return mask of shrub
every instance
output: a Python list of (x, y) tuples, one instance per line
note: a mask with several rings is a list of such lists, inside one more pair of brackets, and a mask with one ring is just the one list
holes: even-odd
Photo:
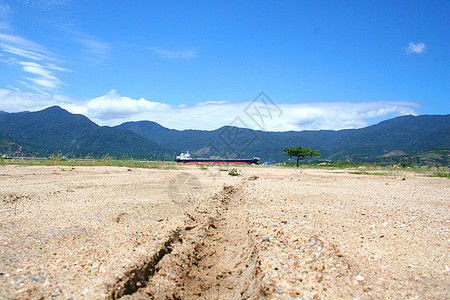
[(240, 175), (237, 169), (235, 168), (233, 168), (229, 170), (228, 175), (233, 176), (240, 176)]

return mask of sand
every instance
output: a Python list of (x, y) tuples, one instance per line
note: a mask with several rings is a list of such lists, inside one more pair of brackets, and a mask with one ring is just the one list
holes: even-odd
[(292, 169), (262, 166), (238, 167), (241, 176), (228, 176), (224, 166), (203, 168), (191, 165), (182, 170), (135, 169), (112, 167), (58, 167), (0, 166), (0, 299), (23, 298), (94, 299), (111, 298), (148, 299), (180, 299), (338, 298), (350, 299), (393, 298), (450, 298), (449, 267), (449, 201), (450, 187), (448, 179), (425, 177), (411, 173), (382, 176), (351, 174), (348, 170)]

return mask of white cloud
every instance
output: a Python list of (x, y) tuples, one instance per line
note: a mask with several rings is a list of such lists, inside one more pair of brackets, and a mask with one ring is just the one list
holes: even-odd
[(91, 39), (77, 39), (91, 52), (97, 54), (105, 55), (108, 54), (109, 48), (109, 46), (105, 43)]
[(52, 89), (56, 88), (59, 84), (59, 82), (57, 79), (57, 78), (52, 79), (40, 78), (34, 78), (26, 77), (24, 78), (34, 83), (40, 87), (41, 88), (48, 89)]
[(51, 55), (44, 47), (38, 44), (23, 38), (14, 35), (4, 34), (0, 33), (0, 47), (3, 51), (20, 56), (35, 60), (52, 60)]
[(159, 48), (155, 47), (149, 47), (148, 49), (153, 51), (157, 54), (166, 58), (171, 59), (189, 59), (196, 58), (198, 55), (196, 51), (191, 50), (177, 51), (173, 51)]
[(14, 86), (8, 84), (7, 87), (7, 88), (18, 92), (22, 91), (20, 89)]
[(420, 54), (425, 52), (426, 50), (426, 45), (423, 43), (417, 43), (411, 42), (407, 48), (406, 49), (406, 54)]
[(67, 71), (69, 70), (51, 64), (47, 64), (43, 65), (33, 62), (22, 62), (18, 62), (18, 64), (22, 66), (22, 70), (25, 72), (30, 73), (38, 77), (24, 77), (27, 79), (37, 85), (45, 89), (54, 89), (58, 87), (62, 84), (58, 78), (53, 75), (54, 71)]
[[(24, 81), (18, 81), (29, 88), (42, 93), (54, 91), (63, 84), (55, 74), (56, 71), (70, 71), (54, 64), (54, 55), (42, 46), (36, 43), (20, 37), (12, 35), (0, 33), (0, 51), (4, 51), (0, 53), (3, 57), (0, 61), (11, 65), (18, 65), (27, 76), (23, 76)], [(17, 57), (21, 60), (25, 58), (32, 61), (19, 61)], [(30, 74), (35, 75), (31, 77), (28, 75)]]
[(54, 79), (55, 77), (51, 75), (51, 71), (50, 71), (43, 66), (39, 64), (32, 62), (19, 62), (17, 63), (23, 66), (22, 69), (26, 72), (27, 72), (44, 77)]
[(41, 110), (47, 107), (55, 105), (61, 105), (73, 101), (63, 96), (57, 95), (53, 95), (32, 93), (19, 91), (13, 91), (4, 89), (0, 89), (0, 111), (14, 112), (27, 111), (34, 111)]
[(55, 8), (59, 8), (59, 7), (68, 5), (71, 1), (69, 0), (41, 0), (37, 1), (27, 1), (23, 2), (24, 5), (30, 7), (34, 9), (43, 10), (50, 10)]
[(228, 102), (226, 101), (206, 101), (204, 102), (200, 102), (196, 104), (198, 105), (202, 105), (217, 104), (223, 104)]
[(39, 61), (45, 59), (41, 54), (21, 48), (19, 48), (9, 45), (0, 43), (0, 46), (4, 52), (5, 52), (26, 58)]
[(68, 110), (83, 114), (91, 118), (101, 124), (113, 124), (118, 122), (114, 120), (122, 120), (127, 119), (131, 116), (138, 115), (144, 112), (153, 112), (151, 113), (165, 112), (171, 109), (171, 106), (161, 103), (148, 101), (143, 98), (139, 99), (132, 99), (128, 97), (121, 97), (115, 90), (111, 90), (108, 94), (91, 100), (82, 105), (72, 104), (65, 106)]
[[(157, 122), (166, 127), (176, 129), (204, 129), (211, 130), (226, 125), (244, 126), (255, 129), (263, 129), (267, 131), (314, 130), (324, 129), (335, 130), (347, 128), (360, 128), (398, 115), (416, 114), (414, 108), (419, 106), (418, 103), (403, 101), (353, 102), (321, 102), (277, 104), (276, 109), (272, 107), (266, 107), (262, 104), (249, 101), (237, 102), (223, 102), (200, 103), (188, 106), (184, 105), (175, 106), (159, 102), (150, 101), (143, 98), (135, 99), (121, 96), (114, 90), (103, 96), (81, 102), (58, 95), (43, 95), (5, 90), (0, 90), (0, 110), (10, 111), (37, 110), (53, 105), (58, 105), (74, 113), (83, 114), (100, 125), (117, 125), (127, 121), (133, 121), (148, 120)], [(264, 121), (263, 128), (245, 113), (246, 108), (252, 109), (257, 105)], [(236, 118), (241, 121), (235, 123)]]
[(85, 58), (90, 61), (98, 63), (103, 61), (104, 59), (108, 57), (110, 49), (111, 48), (109, 44), (102, 42), (87, 34), (79, 32), (73, 32), (72, 33), (75, 37), (75, 41), (85, 48), (87, 52), (87, 56)]

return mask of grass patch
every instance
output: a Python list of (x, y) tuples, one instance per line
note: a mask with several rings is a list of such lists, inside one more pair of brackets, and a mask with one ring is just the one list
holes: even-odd
[(450, 172), (448, 168), (433, 168), (411, 167), (384, 167), (377, 166), (370, 168), (366, 168), (363, 170), (357, 170), (347, 172), (353, 174), (365, 175), (386, 176), (397, 176), (406, 173), (414, 173), (417, 175), (421, 175), (427, 177), (431, 177), (450, 178)]
[(450, 174), (447, 170), (447, 172), (441, 172), (437, 171), (439, 172), (433, 172), (435, 173), (429, 176), (434, 177), (450, 178)]
[(383, 176), (391, 176), (396, 175), (392, 172), (376, 172), (358, 171), (352, 171), (347, 173), (351, 174), (366, 175)]
[(424, 176), (431, 177), (449, 178), (450, 178), (450, 173), (449, 169), (432, 169), (424, 172)]
[(236, 168), (233, 168), (228, 171), (228, 175), (233, 176), (240, 176), (240, 174)]
[(366, 168), (372, 168), (376, 166), (374, 165), (369, 165), (353, 164), (342, 162), (340, 163), (329, 163), (322, 165), (316, 164), (312, 167), (316, 168), (335, 169), (345, 169), (362, 167), (362, 166)]
[[(363, 167), (367, 169), (376, 169), (381, 167), (374, 164), (354, 164), (343, 162), (339, 162), (341, 163), (332, 163), (320, 164), (316, 163), (304, 164), (300, 164), (298, 168), (306, 168), (327, 169), (332, 169), (330, 170), (339, 169), (352, 169), (360, 167)], [(279, 166), (287, 168), (297, 168), (295, 164), (280, 164)]]
[(8, 165), (31, 166), (51, 166), (70, 167), (68, 168), (61, 168), (62, 171), (73, 171), (72, 167), (81, 166), (109, 166), (133, 168), (162, 169), (160, 170), (172, 170), (183, 169), (183, 167), (174, 162), (158, 161), (142, 161), (131, 159), (115, 159), (108, 157), (104, 157), (99, 159), (78, 159), (70, 160), (58, 158), (53, 158), (40, 160), (26, 159), (28, 160), (12, 159), (0, 159), (0, 165)]

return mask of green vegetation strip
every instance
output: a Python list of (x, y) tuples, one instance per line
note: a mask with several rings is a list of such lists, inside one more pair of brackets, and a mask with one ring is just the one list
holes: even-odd
[[(183, 169), (183, 167), (174, 162), (160, 161), (143, 161), (131, 159), (114, 159), (105, 157), (100, 159), (89, 159), (69, 160), (57, 158), (53, 159), (34, 160), (30, 159), (25, 160), (17, 159), (0, 159), (0, 165), (9, 165), (32, 166), (66, 166), (71, 167), (80, 166), (110, 166), (134, 168), (163, 169), (161, 170)], [(70, 168), (68, 169), (63, 169), (63, 171), (70, 171)]]
[[(146, 168), (151, 169), (174, 170), (186, 169), (186, 167), (170, 161), (143, 161), (130, 158), (117, 159), (105, 156), (99, 159), (76, 159), (70, 160), (59, 157), (47, 159), (6, 159), (0, 158), (0, 165), (38, 166), (59, 166), (63, 167), (88, 166), (111, 166), (133, 168)], [(310, 164), (301, 165), (297, 168), (303, 169), (312, 168), (317, 168), (333, 170), (342, 170), (352, 174), (382, 176), (398, 176), (406, 172), (415, 173), (423, 176), (430, 177), (450, 178), (450, 169), (442, 167), (440, 168), (432, 167), (428, 168), (422, 167), (381, 166), (373, 164), (366, 164), (358, 165), (345, 163), (324, 164), (326, 165)], [(235, 168), (230, 169), (221, 167), (220, 171), (229, 172), (231, 176), (238, 176), (240, 175)], [(268, 167), (296, 168), (296, 165), (286, 164), (275, 166)], [(202, 170), (206, 170), (215, 164), (203, 164), (198, 166)], [(63, 168), (62, 171), (71, 171), (71, 168)], [(240, 167), (249, 167), (244, 165)]]
[[(351, 174), (380, 176), (399, 176), (405, 173), (413, 173), (427, 177), (433, 177), (450, 178), (450, 172), (449, 168), (443, 167), (430, 167), (408, 166), (405, 167), (401, 166), (382, 166), (374, 164), (361, 164), (339, 163), (329, 163), (327, 164), (306, 164), (298, 166), (301, 169), (316, 168), (320, 169), (337, 170), (345, 171)], [(296, 168), (296, 164), (281, 164), (280, 167), (287, 168)]]

